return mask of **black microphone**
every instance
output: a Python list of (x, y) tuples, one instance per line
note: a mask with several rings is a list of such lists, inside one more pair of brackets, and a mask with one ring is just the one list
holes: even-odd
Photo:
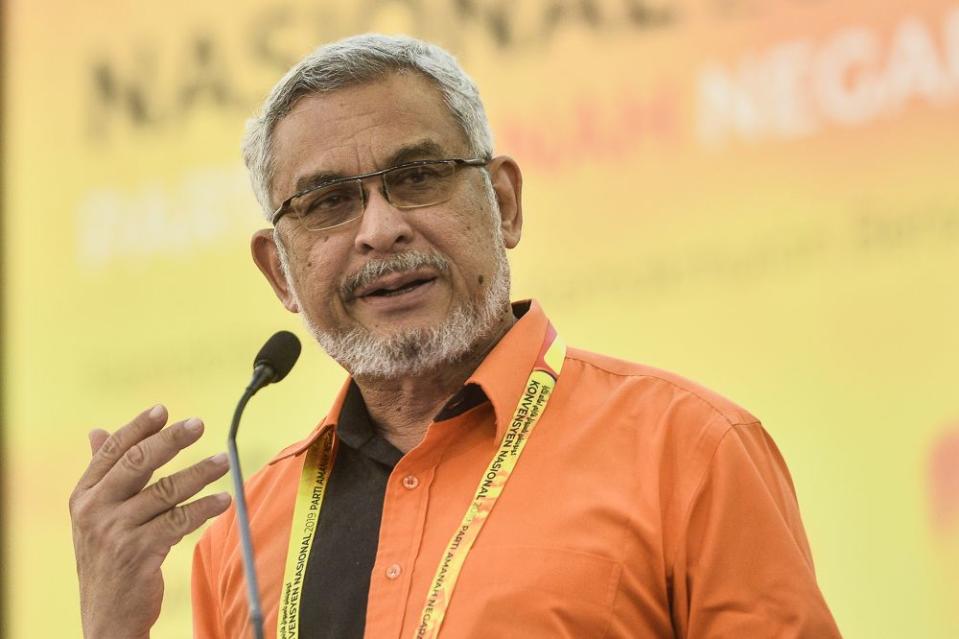
[(259, 351), (254, 361), (253, 376), (236, 407), (227, 441), (227, 445), (231, 472), (233, 478), (237, 518), (239, 523), (245, 575), (247, 585), (251, 624), (255, 639), (264, 639), (263, 620), (259, 591), (254, 562), (252, 542), (241, 469), (236, 444), (236, 437), (241, 416), (246, 405), (255, 393), (268, 384), (280, 381), (289, 373), (301, 352), (301, 343), (295, 335), (287, 331), (279, 331), (270, 338)]
[(254, 361), (254, 375), (247, 390), (249, 391), (251, 396), (263, 387), (269, 384), (281, 381), (289, 372), (297, 360), (301, 350), (301, 344), (298, 338), (292, 333), (288, 331), (279, 331), (269, 338), (258, 353)]

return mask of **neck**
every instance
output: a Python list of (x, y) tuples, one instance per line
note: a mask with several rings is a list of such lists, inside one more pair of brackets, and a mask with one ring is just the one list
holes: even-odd
[(467, 355), (454, 362), (450, 362), (419, 375), (394, 378), (354, 377), (355, 381), (361, 392), (369, 414), (379, 433), (404, 454), (421, 442), (434, 417), (472, 374), (490, 351), (515, 322), (512, 312), (508, 312), (500, 323)]

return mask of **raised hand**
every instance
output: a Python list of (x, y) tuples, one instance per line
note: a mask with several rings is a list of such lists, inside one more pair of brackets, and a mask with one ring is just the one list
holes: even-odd
[(204, 497), (190, 503), (183, 503), (227, 472), (229, 465), (225, 454), (216, 455), (146, 486), (154, 471), (198, 440), (203, 431), (203, 423), (195, 418), (172, 424), (166, 428), (167, 410), (159, 404), (141, 414), (111, 435), (102, 429), (90, 432), (92, 460), (69, 498), (79, 583), (83, 631), (86, 639), (140, 639), (146, 637), (159, 615), (164, 589), (161, 566), (171, 547), (210, 518), (225, 511), (230, 501), (229, 494), (223, 493)]

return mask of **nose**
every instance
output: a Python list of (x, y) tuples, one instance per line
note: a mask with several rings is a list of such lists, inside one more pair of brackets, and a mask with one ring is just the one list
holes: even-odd
[(357, 251), (363, 254), (384, 254), (393, 253), (409, 245), (413, 241), (414, 232), (406, 217), (406, 211), (398, 209), (388, 202), (379, 188), (369, 188), (364, 215), (360, 219), (354, 242)]

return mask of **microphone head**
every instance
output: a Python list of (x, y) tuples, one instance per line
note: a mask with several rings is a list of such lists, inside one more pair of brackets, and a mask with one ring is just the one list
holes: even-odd
[(269, 366), (274, 373), (271, 383), (277, 382), (283, 379), (293, 367), (301, 351), (301, 344), (298, 338), (292, 333), (288, 331), (279, 331), (269, 338), (257, 354), (254, 363), (254, 368), (262, 366)]

